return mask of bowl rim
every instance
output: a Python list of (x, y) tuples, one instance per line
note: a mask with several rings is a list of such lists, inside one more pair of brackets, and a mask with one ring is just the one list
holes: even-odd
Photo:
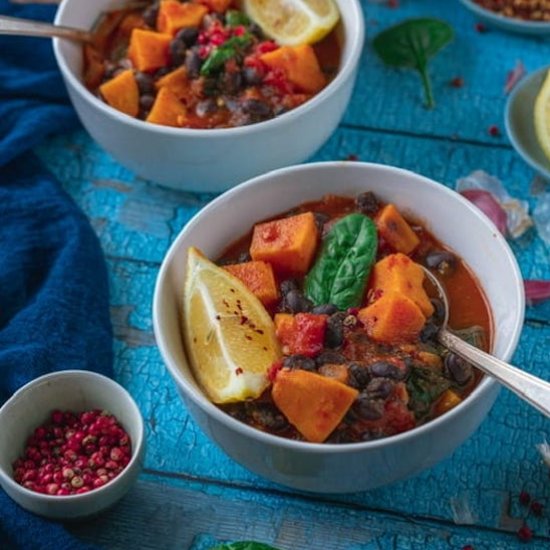
[[(527, 164), (537, 172), (545, 177), (550, 179), (550, 167), (547, 167), (537, 161), (532, 155), (529, 149), (526, 149), (518, 140), (514, 124), (512, 122), (511, 112), (519, 94), (535, 80), (540, 77), (543, 73), (548, 73), (550, 70), (550, 65), (546, 65), (524, 76), (517, 84), (511, 92), (506, 102), (504, 114), (504, 119), (505, 127), (509, 140), (516, 151)], [(533, 111), (534, 105), (531, 105), (530, 110)]]
[[(306, 114), (317, 107), (335, 94), (353, 75), (357, 68), (362, 53), (365, 40), (365, 23), (360, 0), (339, 0), (338, 9), (342, 11), (342, 6), (351, 11), (349, 18), (351, 22), (350, 27), (345, 29), (346, 36), (350, 36), (349, 54), (342, 64), (333, 80), (318, 93), (301, 105), (287, 112), (268, 120), (244, 126), (214, 129), (201, 129), (177, 128), (149, 123), (126, 115), (107, 105), (86, 88), (83, 83), (69, 68), (60, 46), (63, 39), (57, 37), (53, 37), (53, 48), (57, 63), (64, 77), (70, 85), (85, 101), (104, 115), (138, 130), (150, 131), (155, 134), (171, 136), (190, 137), (194, 139), (205, 139), (220, 138), (224, 136), (234, 137), (272, 130), (296, 118)], [(69, 0), (62, 0), (56, 12), (54, 24), (63, 25), (63, 19), (66, 14)], [(342, 25), (344, 20), (341, 14), (340, 20)]]
[(533, 21), (510, 17), (499, 14), (481, 6), (472, 0), (460, 0), (463, 5), (480, 17), (490, 21), (502, 28), (514, 29), (518, 31), (538, 31), (542, 33), (546, 32), (550, 32), (550, 22), (538, 21)]
[(15, 391), (12, 395), (0, 408), (0, 418), (4, 411), (11, 407), (17, 406), (16, 403), (20, 397), (30, 389), (48, 380), (54, 380), (65, 377), (82, 378), (93, 378), (118, 390), (124, 397), (132, 410), (132, 414), (137, 420), (137, 429), (138, 437), (137, 441), (132, 441), (132, 455), (130, 461), (117, 476), (104, 485), (82, 494), (62, 495), (49, 495), (31, 490), (16, 482), (0, 464), (0, 481), (10, 486), (13, 490), (46, 502), (69, 502), (74, 503), (91, 499), (109, 491), (130, 472), (134, 469), (136, 462), (141, 461), (141, 456), (145, 441), (145, 425), (140, 410), (132, 396), (121, 384), (110, 378), (94, 371), (71, 369), (72, 370), (55, 371), (33, 379)]
[(458, 405), (444, 414), (426, 423), (402, 433), (370, 441), (341, 444), (316, 443), (292, 440), (256, 429), (234, 418), (220, 409), (198, 390), (187, 382), (167, 348), (162, 331), (161, 312), (162, 295), (167, 275), (180, 243), (190, 229), (201, 222), (202, 218), (219, 205), (246, 191), (249, 187), (266, 184), (273, 177), (305, 171), (359, 165), (364, 169), (375, 169), (422, 180), (426, 184), (444, 194), (451, 195), (475, 216), (480, 219), (495, 236), (510, 264), (515, 281), (516, 299), (519, 306), (515, 313), (514, 334), (506, 343), (501, 357), (508, 359), (516, 348), (521, 334), (524, 320), (525, 300), (521, 273), (516, 259), (509, 245), (490, 219), (466, 199), (453, 190), (429, 178), (409, 170), (379, 163), (344, 161), (323, 161), (280, 168), (252, 178), (226, 191), (208, 204), (188, 221), (173, 241), (164, 258), (158, 273), (153, 296), (153, 325), (156, 342), (164, 363), (178, 387), (182, 389), (187, 397), (208, 416), (220, 422), (227, 428), (237, 432), (244, 437), (248, 437), (268, 445), (278, 446), (292, 451), (328, 455), (350, 454), (399, 444), (413, 438), (430, 433), (442, 425), (449, 423), (469, 407), (472, 402), (489, 394), (499, 382), (485, 375), (473, 391)]

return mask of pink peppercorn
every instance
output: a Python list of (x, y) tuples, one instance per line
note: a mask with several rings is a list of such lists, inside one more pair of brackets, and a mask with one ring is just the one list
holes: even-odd
[(532, 539), (533, 535), (533, 531), (530, 529), (526, 523), (524, 523), (521, 528), (517, 531), (517, 535), (520, 540), (524, 542), (528, 542)]
[[(129, 437), (115, 417), (104, 411), (96, 410), (79, 413), (57, 410), (52, 412), (49, 422), (36, 428), (29, 438), (22, 457), (13, 462), (13, 477), (15, 481), (30, 490), (41, 493), (59, 496), (85, 493), (102, 486), (120, 474), (131, 458), (131, 443)], [(98, 448), (98, 436), (103, 440)]]

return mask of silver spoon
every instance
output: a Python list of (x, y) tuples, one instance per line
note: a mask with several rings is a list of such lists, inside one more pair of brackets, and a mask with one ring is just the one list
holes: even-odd
[(506, 387), (546, 416), (550, 418), (550, 383), (525, 372), (485, 352), (466, 342), (450, 332), (447, 327), (449, 312), (449, 306), (446, 293), (442, 285), (428, 269), (423, 268), (426, 275), (437, 291), (444, 305), (445, 315), (437, 336), (440, 343), (450, 351), (456, 354), (486, 374), (490, 375)]
[(0, 16), (0, 35), (13, 35), (43, 37), (60, 37), (82, 42), (92, 42), (92, 33), (81, 29), (56, 25), (24, 19), (5, 16)]

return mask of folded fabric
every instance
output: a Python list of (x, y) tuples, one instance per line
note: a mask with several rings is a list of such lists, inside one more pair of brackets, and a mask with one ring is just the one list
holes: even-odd
[[(107, 270), (98, 240), (86, 217), (29, 150), (49, 134), (76, 128), (78, 124), (56, 67), (50, 41), (46, 39), (1, 36), (0, 41), (0, 407), (18, 387), (41, 375), (55, 370), (78, 369), (94, 370), (112, 377), (112, 332), (109, 316)], [(69, 534), (60, 523), (49, 522), (23, 510), (0, 490), (0, 548), (73, 549), (88, 548)], [(53, 19), (55, 7), (44, 5), (18, 5), (0, 0), (0, 14), (49, 21)]]

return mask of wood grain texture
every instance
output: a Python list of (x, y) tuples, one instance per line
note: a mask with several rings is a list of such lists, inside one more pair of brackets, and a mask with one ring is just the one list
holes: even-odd
[[(161, 360), (152, 332), (151, 305), (157, 271), (168, 247), (188, 220), (214, 196), (177, 192), (136, 177), (106, 154), (83, 130), (50, 139), (35, 151), (92, 221), (108, 260), (111, 294), (111, 313), (115, 335), (116, 377), (136, 399), (146, 421), (148, 451), (142, 480), (116, 508), (103, 516), (70, 528), (81, 537), (109, 548), (183, 548), (206, 550), (218, 541), (251, 538), (270, 542), (282, 549), (456, 549), (471, 543), (476, 549), (506, 549), (520, 546), (515, 534), (527, 511), (517, 503), (520, 490), (526, 490), (550, 506), (550, 476), (534, 446), (549, 437), (548, 421), (504, 389), (480, 429), (450, 457), (428, 471), (390, 487), (352, 495), (312, 496), (274, 485), (239, 466), (208, 440), (189, 416)], [(535, 205), (534, 172), (516, 155), (505, 136), (491, 137), (486, 129), (495, 124), (504, 132), (503, 115), (506, 98), (503, 89), (508, 71), (521, 59), (528, 72), (548, 63), (549, 42), (544, 39), (507, 34), (493, 29), (481, 34), (475, 30), (476, 19), (455, 0), (400, 0), (398, 9), (390, 9), (386, 2), (362, 1), (367, 23), (367, 37), (355, 91), (342, 125), (311, 160), (340, 160), (356, 154), (360, 160), (395, 165), (418, 172), (453, 188), (458, 179), (479, 168), (501, 179), (511, 195)], [(455, 40), (430, 65), (437, 107), (429, 112), (423, 106), (419, 77), (412, 71), (387, 69), (375, 55), (369, 42), (377, 32), (407, 17), (428, 15), (443, 18), (455, 27)], [(513, 363), (547, 379), (550, 342), (550, 303), (527, 309), (527, 320)], [(525, 278), (550, 278), (550, 247), (533, 230), (511, 245)], [(537, 536), (530, 548), (549, 547), (550, 516), (546, 510), (542, 518), (528, 518)], [(465, 80), (461, 89), (448, 85), (455, 76)]]

